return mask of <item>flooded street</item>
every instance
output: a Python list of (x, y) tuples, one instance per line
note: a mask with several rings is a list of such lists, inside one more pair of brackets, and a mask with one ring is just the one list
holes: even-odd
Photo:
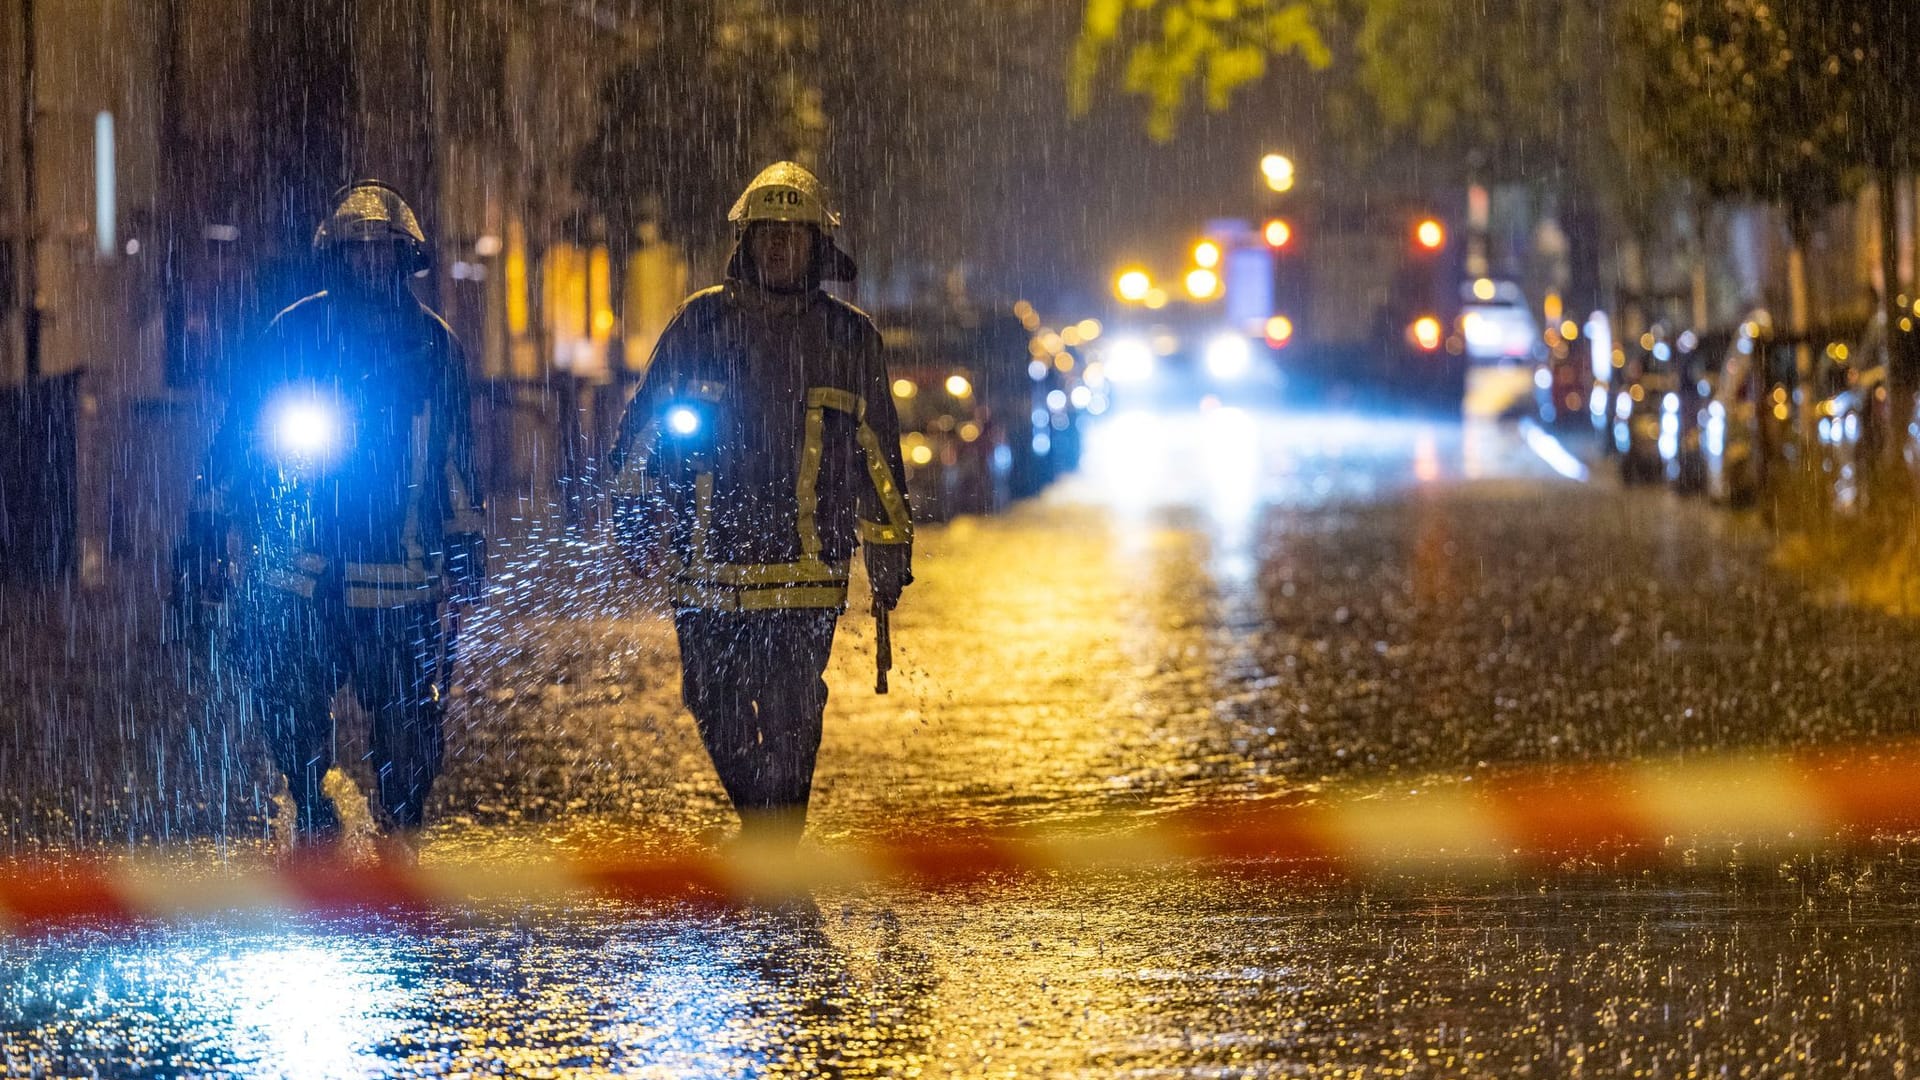
[[(1046, 875), (931, 894), (855, 887), (776, 907), (720, 911), (601, 902), (446, 912), (415, 920), (224, 917), (183, 925), (0, 938), (0, 1076), (358, 1076), (1902, 1076), (1920, 1064), (1911, 1031), (1920, 1012), (1920, 877), (1909, 837), (1872, 837), (1849, 855), (1677, 860), (1660, 869), (1574, 852), (1559, 872), (1499, 881), (1410, 877), (1351, 884), (1293, 877), (1268, 864), (1074, 879)], [(1116, 413), (1090, 432), (1083, 471), (1009, 514), (924, 529), (913, 589), (895, 616), (893, 693), (874, 696), (871, 619), (842, 621), (807, 844), (826, 849), (958, 826), (1058, 825), (1118, 814), (1146, 821), (1199, 803), (1314, 798), (1331, 787), (1385, 793), (1606, 762), (1853, 744), (1917, 731), (1914, 624), (1820, 603), (1771, 567), (1758, 529), (1694, 503), (1563, 480), (1510, 426), (1217, 410), (1187, 414)], [(632, 607), (633, 586), (602, 547), (528, 528), (465, 637), (445, 774), (431, 803), (422, 863), (476, 863), (617, 844), (643, 849), (723, 837), (733, 817), (679, 699), (671, 626)], [(204, 708), (208, 672), (166, 657), (137, 617), (114, 648), (153, 659), (150, 676), (80, 679), (99, 641), (52, 649), (37, 671), (16, 671), (16, 700), (64, 703), (18, 714), (0, 747), (11, 851), (163, 849), (186, 864), (257, 859), (285, 839), (264, 748), (221, 710)], [(9, 623), (5, 645), (26, 652), (28, 631)], [(343, 761), (359, 758), (350, 710)], [(371, 783), (351, 766), (335, 785)]]

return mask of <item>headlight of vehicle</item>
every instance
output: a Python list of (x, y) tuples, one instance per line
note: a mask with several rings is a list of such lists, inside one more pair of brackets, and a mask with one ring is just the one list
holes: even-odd
[(1104, 366), (1106, 378), (1115, 383), (1136, 383), (1146, 381), (1154, 375), (1157, 363), (1153, 350), (1146, 341), (1136, 338), (1124, 338), (1114, 342), (1106, 351)]
[(1205, 349), (1204, 360), (1208, 372), (1215, 378), (1225, 380), (1238, 379), (1247, 373), (1251, 365), (1251, 347), (1246, 338), (1236, 334), (1224, 334), (1211, 340)]

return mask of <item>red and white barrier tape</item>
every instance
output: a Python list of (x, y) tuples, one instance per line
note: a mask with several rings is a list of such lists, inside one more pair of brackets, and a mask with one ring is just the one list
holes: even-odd
[(1527, 773), (1488, 783), (1451, 783), (1402, 795), (1266, 804), (1224, 803), (1061, 830), (994, 833), (929, 829), (896, 841), (860, 847), (803, 847), (798, 854), (700, 850), (662, 854), (605, 852), (557, 861), (422, 863), (315, 856), (225, 872), (183, 873), (160, 853), (145, 861), (81, 857), (0, 865), (0, 932), (68, 925), (108, 925), (236, 911), (310, 912), (421, 911), (505, 902), (601, 897), (657, 902), (779, 896), (872, 883), (940, 889), (1032, 873), (1108, 873), (1181, 867), (1340, 877), (1501, 874), (1550, 868), (1569, 859), (1597, 854), (1653, 861), (1717, 849), (1788, 851), (1842, 847), (1879, 836), (1920, 830), (1920, 740), (1801, 754)]

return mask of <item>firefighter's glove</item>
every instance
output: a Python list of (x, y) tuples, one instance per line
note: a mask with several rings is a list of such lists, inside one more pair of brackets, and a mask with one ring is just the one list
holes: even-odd
[(477, 603), (484, 594), (488, 563), (488, 551), (485, 537), (477, 533), (459, 533), (448, 537), (443, 567), (451, 597), (456, 604), (466, 605)]
[(914, 579), (910, 568), (911, 548), (905, 544), (868, 544), (864, 546), (866, 567), (873, 595), (876, 601), (889, 611), (896, 607), (904, 590)]

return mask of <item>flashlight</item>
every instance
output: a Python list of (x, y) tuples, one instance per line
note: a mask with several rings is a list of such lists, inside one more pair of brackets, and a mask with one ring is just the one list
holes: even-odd
[(702, 425), (701, 417), (695, 409), (686, 405), (675, 405), (668, 410), (665, 418), (667, 430), (674, 435), (683, 438), (692, 436), (699, 432)]
[(295, 464), (312, 464), (331, 457), (344, 438), (340, 413), (334, 403), (316, 395), (302, 393), (283, 396), (269, 411), (267, 433), (272, 448), (279, 457)]

